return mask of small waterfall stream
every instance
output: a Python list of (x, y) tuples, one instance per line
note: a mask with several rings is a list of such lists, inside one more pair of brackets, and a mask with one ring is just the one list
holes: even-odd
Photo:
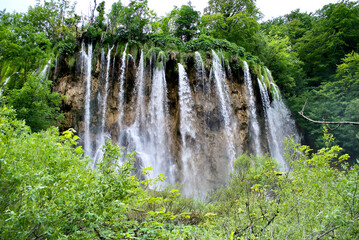
[(124, 83), (125, 79), (126, 61), (126, 52), (128, 43), (127, 45), (126, 43), (122, 56), (120, 68), (120, 72), (119, 81), (120, 85), (118, 97), (118, 101), (119, 115), (118, 119), (119, 131), (120, 132), (119, 137), (119, 141), (121, 144), (121, 133), (123, 133), (122, 125), (124, 112), (125, 111), (124, 106), (125, 108), (124, 100), (125, 102), (124, 95)]
[(85, 80), (86, 84), (85, 99), (85, 106), (84, 121), (85, 125), (84, 130), (84, 149), (87, 156), (93, 157), (92, 146), (92, 144), (90, 134), (91, 116), (90, 112), (91, 110), (91, 83), (92, 61), (92, 45), (90, 42), (88, 45), (88, 49), (87, 54), (86, 54), (84, 46), (84, 42), (82, 45), (81, 55), (83, 62), (82, 67), (82, 71), (84, 71)]
[(263, 109), (265, 113), (266, 121), (266, 129), (269, 149), (272, 158), (276, 159), (281, 166), (282, 170), (285, 170), (289, 167), (284, 158), (284, 144), (285, 138), (289, 137), (293, 137), (295, 141), (299, 142), (299, 136), (296, 130), (295, 123), (290, 114), (289, 109), (285, 105), (281, 98), (279, 93), (278, 88), (270, 78), (270, 83), (273, 87), (273, 99), (271, 103), (270, 100), (268, 90), (263, 80), (258, 79), (258, 83), (260, 88), (261, 97), (263, 105)]
[(107, 57), (106, 58), (107, 62), (106, 67), (105, 84), (104, 89), (104, 95), (101, 103), (102, 107), (101, 114), (101, 123), (100, 132), (98, 138), (97, 150), (95, 155), (94, 164), (95, 165), (98, 160), (102, 158), (103, 153), (101, 147), (105, 144), (106, 140), (106, 138), (109, 138), (105, 131), (106, 123), (107, 102), (108, 98), (109, 86), (109, 76), (111, 61), (111, 52), (113, 48), (113, 45), (112, 47), (108, 49)]
[(259, 124), (257, 118), (257, 111), (256, 104), (254, 96), (254, 92), (252, 84), (252, 81), (248, 65), (246, 61), (243, 62), (244, 66), (244, 78), (248, 93), (249, 103), (249, 110), (250, 114), (249, 118), (250, 118), (249, 124), (250, 128), (249, 131), (254, 135), (251, 139), (254, 146), (255, 151), (255, 155), (257, 156), (261, 154), (260, 135), (260, 131)]
[(183, 177), (182, 181), (184, 192), (187, 195), (191, 194), (195, 189), (199, 189), (197, 185), (199, 181), (196, 181), (198, 176), (198, 172), (195, 165), (194, 156), (198, 149), (197, 145), (196, 136), (196, 129), (193, 124), (194, 120), (193, 112), (193, 103), (191, 90), (188, 79), (187, 74), (183, 66), (178, 62), (179, 80), (179, 93), (180, 115), (180, 129), (182, 144), (181, 158), (183, 166)]
[(4, 83), (1, 88), (0, 93), (0, 98), (2, 96), (5, 89), (5, 87), (7, 84), (12, 75), (8, 77), (7, 77), (4, 82)]
[(236, 129), (235, 123), (231, 107), (231, 103), (227, 86), (225, 72), (220, 60), (217, 54), (212, 49), (213, 61), (213, 74), (218, 97), (219, 97), (221, 114), (222, 114), (224, 121), (224, 125), (225, 129), (228, 153), (228, 156), (230, 160), (230, 164), (232, 165), (236, 154), (234, 145), (233, 140), (234, 136), (233, 135), (233, 129)]
[(144, 167), (153, 167), (153, 170), (149, 176), (152, 178), (164, 172), (168, 178), (169, 183), (174, 183), (175, 177), (174, 166), (170, 149), (171, 144), (170, 133), (170, 128), (167, 92), (167, 87), (165, 75), (165, 68), (162, 58), (156, 65), (153, 71), (152, 82), (148, 112), (149, 114), (146, 127), (147, 131), (148, 141), (145, 147), (146, 157), (141, 159)]

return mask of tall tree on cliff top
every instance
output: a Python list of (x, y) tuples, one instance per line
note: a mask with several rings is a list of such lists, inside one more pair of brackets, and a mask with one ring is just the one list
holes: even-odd
[(109, 15), (111, 28), (111, 31), (117, 31), (117, 34), (125, 39), (134, 40), (146, 40), (146, 35), (150, 30), (149, 24), (154, 16), (153, 12), (149, 9), (147, 0), (131, 0), (128, 6), (122, 6), (121, 1), (113, 4), (111, 11)]
[(190, 41), (196, 34), (198, 29), (199, 17), (199, 12), (194, 10), (192, 4), (191, 6), (191, 2), (189, 2), (188, 5), (184, 5), (179, 9), (172, 10), (171, 15), (173, 14), (174, 16), (174, 25), (175, 31), (174, 35), (180, 38), (184, 41)]
[(229, 0), (209, 0), (209, 6), (205, 10), (205, 14), (202, 18), (201, 32), (208, 35), (218, 38), (227, 39), (227, 40), (243, 47), (250, 51), (254, 49), (252, 42), (259, 29), (258, 20), (261, 14), (255, 4), (255, 0), (237, 0), (233, 1)]

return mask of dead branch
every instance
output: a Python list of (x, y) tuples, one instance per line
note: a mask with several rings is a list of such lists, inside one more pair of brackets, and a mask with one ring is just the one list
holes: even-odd
[(334, 124), (338, 125), (338, 126), (330, 130), (334, 130), (336, 129), (340, 126), (344, 124), (355, 125), (359, 125), (359, 122), (342, 121), (319, 121), (311, 119), (308, 117), (304, 115), (304, 112), (307, 102), (308, 99), (307, 99), (303, 107), (301, 112), (298, 112), (303, 118), (311, 122), (318, 124)]

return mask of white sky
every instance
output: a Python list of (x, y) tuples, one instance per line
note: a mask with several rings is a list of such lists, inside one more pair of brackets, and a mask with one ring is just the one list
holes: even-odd
[[(339, 0), (257, 0), (257, 6), (264, 15), (264, 20), (265, 20), (284, 15), (291, 12), (291, 11), (299, 8), (303, 12), (313, 12), (319, 9), (323, 6), (329, 3), (335, 3)], [(175, 5), (180, 7), (181, 5), (186, 4), (189, 0), (148, 0), (148, 4), (150, 9), (155, 10), (160, 17), (171, 11)], [(36, 0), (1, 0), (0, 7), (1, 10), (6, 8), (9, 13), (14, 11), (21, 12), (27, 12), (28, 6), (36, 4)], [(89, 7), (89, 4), (94, 2), (91, 0), (77, 0), (77, 5), (76, 10), (79, 14), (82, 13), (87, 15)], [(196, 10), (201, 11), (207, 6), (208, 0), (191, 0), (192, 4)], [(111, 7), (112, 3), (118, 0), (106, 0), (106, 8), (108, 9)], [(129, 0), (121, 0), (124, 5), (128, 4)], [(102, 0), (97, 0), (98, 4)]]

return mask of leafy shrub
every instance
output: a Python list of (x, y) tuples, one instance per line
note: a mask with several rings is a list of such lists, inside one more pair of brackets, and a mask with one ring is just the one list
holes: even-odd
[(152, 34), (150, 38), (150, 39), (153, 43), (154, 47), (158, 47), (165, 50), (168, 49), (174, 50), (178, 50), (183, 48), (183, 44), (181, 40), (177, 38), (173, 37), (169, 35), (163, 34)]
[(42, 76), (30, 75), (28, 79), (20, 89), (13, 89), (6, 93), (7, 99), (7, 103), (14, 107), (17, 111), (17, 118), (20, 119), (25, 120), (26, 124), (31, 127), (32, 131), (39, 131), (58, 124), (63, 119), (63, 115), (60, 111), (61, 97), (59, 93), (55, 92), (51, 92), (51, 82), (40, 78)]

